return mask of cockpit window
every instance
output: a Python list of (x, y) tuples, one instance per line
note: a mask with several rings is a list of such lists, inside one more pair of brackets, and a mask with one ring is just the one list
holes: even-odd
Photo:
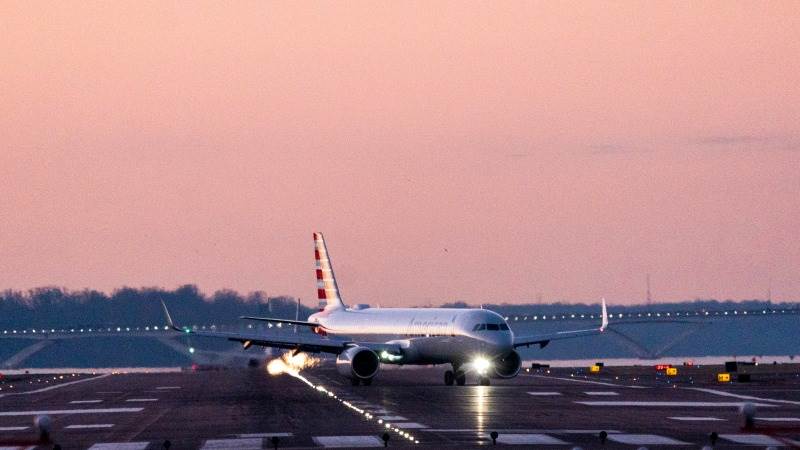
[(506, 323), (502, 323), (499, 325), (500, 329), (500, 330), (507, 331), (509, 331), (510, 330), (508, 325)]
[(486, 328), (486, 324), (476, 324), (473, 329), (473, 331), (478, 331), (485, 330)]
[(499, 331), (500, 329), (499, 325), (497, 324), (486, 324), (487, 330), (494, 331)]

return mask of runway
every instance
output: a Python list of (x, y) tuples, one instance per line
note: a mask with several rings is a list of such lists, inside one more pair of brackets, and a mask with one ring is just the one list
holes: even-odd
[[(490, 432), (498, 432), (497, 445), (552, 448), (601, 447), (600, 431), (607, 432), (604, 448), (628, 448), (709, 445), (711, 432), (718, 433), (717, 448), (753, 445), (762, 446), (800, 445), (800, 372), (797, 365), (781, 365), (777, 371), (762, 370), (748, 383), (717, 384), (715, 378), (717, 367), (682, 369), (678, 377), (668, 378), (651, 368), (605, 368), (598, 374), (589, 374), (582, 368), (522, 373), (512, 380), (493, 380), (492, 386), (443, 386), (441, 368), (383, 370), (372, 386), (354, 387), (338, 376), (332, 366), (326, 365), (301, 372), (310, 384), (288, 375), (270, 376), (262, 369), (238, 369), (146, 374), (141, 373), (67, 377), (53, 381), (57, 386), (19, 381), (17, 388), (0, 391), (0, 443), (34, 436), (33, 416), (45, 414), (52, 418), (52, 439), (65, 449), (120, 450), (160, 450), (168, 439), (171, 449), (270, 449), (276, 436), (279, 448), (330, 448), (383, 447), (382, 434), (389, 432), (389, 447), (473, 448), (491, 446)], [(746, 401), (757, 405), (756, 427), (751, 431), (743, 430), (738, 407)]]

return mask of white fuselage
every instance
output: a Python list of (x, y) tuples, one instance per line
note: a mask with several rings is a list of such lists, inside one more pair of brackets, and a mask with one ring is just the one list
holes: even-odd
[(383, 363), (404, 364), (431, 364), (450, 363), (458, 365), (478, 357), (492, 359), (501, 358), (513, 350), (513, 335), (503, 317), (489, 310), (476, 309), (422, 308), (369, 308), (356, 310), (343, 308), (331, 308), (311, 315), (308, 321), (320, 324), (320, 331), (331, 335), (344, 336), (362, 341), (376, 343), (396, 343), (404, 352), (399, 358), (384, 354), (381, 359)]

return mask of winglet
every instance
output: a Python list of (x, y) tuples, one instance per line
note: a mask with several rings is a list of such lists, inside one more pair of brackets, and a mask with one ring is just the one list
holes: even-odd
[(163, 300), (161, 300), (161, 304), (167, 320), (169, 326), (174, 330), (183, 332), (184, 330), (177, 326), (175, 324), (172, 319), (170, 314)]
[(601, 324), (600, 331), (605, 331), (609, 324), (608, 317), (606, 302), (604, 298), (601, 299), (602, 316), (602, 320)]

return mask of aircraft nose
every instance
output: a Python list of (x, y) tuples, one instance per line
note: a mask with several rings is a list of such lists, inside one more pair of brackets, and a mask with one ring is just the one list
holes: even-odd
[(513, 335), (509, 332), (503, 332), (497, 334), (493, 336), (491, 340), (491, 344), (496, 350), (497, 354), (505, 354), (513, 348)]

